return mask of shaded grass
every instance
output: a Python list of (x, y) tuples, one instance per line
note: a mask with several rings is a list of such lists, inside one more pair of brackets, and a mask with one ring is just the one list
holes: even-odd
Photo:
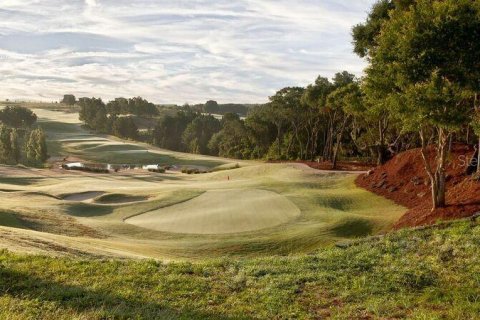
[(183, 319), (320, 319), (328, 318), (345, 319), (476, 319), (480, 313), (480, 226), (464, 222), (456, 222), (422, 230), (404, 230), (384, 237), (358, 241), (345, 249), (327, 248), (309, 255), (287, 257), (275, 256), (256, 259), (233, 260), (224, 258), (196, 263), (165, 263), (154, 261), (89, 260), (18, 255), (0, 251), (0, 318), (53, 318), (60, 319), (83, 318), (94, 319), (117, 318), (150, 319), (154, 318)]
[(372, 222), (368, 220), (364, 219), (359, 219), (351, 218), (347, 220), (338, 224), (332, 228), (334, 235), (338, 237), (349, 238), (353, 238), (364, 237), (372, 234), (373, 229)]
[(0, 210), (0, 226), (10, 227), (19, 228), (24, 228), (22, 221), (18, 218), (16, 214), (12, 212)]
[(107, 215), (113, 213), (113, 208), (108, 206), (96, 205), (92, 204), (80, 203), (71, 204), (65, 205), (66, 212), (71, 215), (78, 217), (94, 217)]
[(104, 204), (113, 204), (122, 203), (135, 202), (148, 200), (148, 196), (137, 196), (125, 194), (108, 194), (95, 198), (95, 202), (101, 203)]
[(39, 181), (43, 179), (44, 178), (36, 177), (0, 177), (0, 183), (13, 185), (22, 186), (28, 186), (34, 184)]

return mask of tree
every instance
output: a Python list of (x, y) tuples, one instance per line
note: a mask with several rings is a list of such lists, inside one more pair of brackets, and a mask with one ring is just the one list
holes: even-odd
[(1, 125), (0, 128), (0, 163), (7, 164), (11, 164), (12, 162), (12, 156), (11, 135), (11, 129), (5, 126), (6, 125)]
[(76, 101), (76, 97), (74, 95), (70, 94), (66, 94), (61, 101), (61, 103), (65, 104), (69, 106), (71, 106), (75, 105)]
[(242, 159), (247, 159), (251, 157), (253, 147), (249, 137), (248, 131), (243, 121), (236, 114), (226, 113), (222, 120), (222, 129), (213, 135), (209, 142), (208, 147), (211, 153), (224, 157)]
[(186, 128), (186, 127), (199, 115), (188, 109), (179, 111), (173, 116), (167, 115), (163, 116), (158, 122), (155, 127), (153, 131), (153, 143), (159, 147), (177, 151), (183, 151), (187, 148), (183, 145), (182, 136)]
[(380, 33), (383, 23), (387, 22), (390, 18), (390, 12), (396, 9), (399, 10), (405, 10), (416, 1), (414, 0), (380, 0), (374, 4), (369, 14), (365, 23), (359, 24), (353, 27), (352, 32), (354, 48), (354, 52), (361, 57), (366, 57), (370, 55), (372, 49), (374, 49), (377, 45), (377, 37)]
[(140, 97), (135, 97), (128, 100), (128, 104), (130, 113), (140, 116), (151, 116), (158, 115), (158, 110), (154, 104)]
[(113, 128), (112, 130), (114, 135), (122, 138), (131, 139), (136, 139), (138, 136), (138, 129), (132, 117), (118, 117), (113, 124)]
[(285, 147), (285, 151), (282, 153), (282, 149), (285, 144), (284, 135), (292, 121), (293, 117), (300, 111), (302, 103), (302, 97), (305, 89), (300, 87), (286, 87), (277, 92), (275, 95), (270, 97), (270, 102), (267, 104), (268, 108), (267, 119), (274, 124), (277, 132), (276, 137), (276, 152), (277, 159), (285, 158), (289, 153), (292, 146), (292, 140), (289, 141)]
[(17, 129), (12, 129), (10, 133), (11, 158), (12, 158), (14, 164), (18, 164), (20, 162), (21, 156), (21, 149)]
[(354, 116), (355, 115), (360, 112), (363, 107), (362, 96), (358, 83), (354, 81), (350, 74), (346, 77), (339, 77), (335, 83), (338, 88), (328, 95), (327, 101), (332, 111), (330, 111), (339, 115), (335, 117), (339, 119), (338, 123), (335, 126), (333, 137), (335, 141), (332, 157), (332, 169), (336, 169), (337, 164), (338, 154), (345, 131)]
[(30, 132), (25, 148), (27, 161), (34, 164), (39, 164), (45, 162), (48, 158), (46, 139), (45, 133), (40, 129), (35, 129)]
[(1, 110), (0, 111), (0, 121), (6, 125), (15, 128), (27, 128), (32, 126), (37, 122), (37, 116), (29, 109), (24, 107), (16, 106), (8, 106)]
[(326, 159), (330, 153), (331, 147), (330, 138), (328, 135), (329, 129), (329, 125), (327, 118), (327, 97), (334, 89), (333, 85), (327, 78), (319, 76), (313, 85), (309, 85), (306, 89), (302, 97), (302, 101), (307, 107), (306, 111), (307, 127), (308, 136), (306, 149), (309, 150), (311, 160), (313, 160), (318, 151), (319, 136), (322, 131), (326, 134), (322, 135), (323, 141), (323, 158)]
[(200, 115), (193, 120), (186, 128), (182, 136), (182, 142), (186, 147), (188, 152), (198, 154), (211, 154), (209, 149), (208, 144), (214, 134), (220, 131), (220, 121), (216, 119), (210, 115)]
[[(381, 31), (375, 38), (376, 45), (370, 52), (371, 65), (367, 70), (367, 78), (381, 75), (389, 86), (389, 92), (385, 96), (385, 100), (398, 115), (404, 132), (415, 131), (419, 133), (422, 143), (422, 158), (431, 184), (433, 209), (445, 206), (446, 179), (445, 175), (448, 150), (447, 146), (453, 132), (459, 130), (464, 123), (468, 123), (471, 109), (471, 89), (478, 84), (480, 65), (480, 44), (478, 40), (480, 31), (479, 2), (467, 0), (446, 0), (442, 1), (418, 0), (406, 10), (396, 9), (389, 12), (389, 20), (382, 24)], [(429, 149), (427, 145), (429, 140), (435, 141), (435, 145)], [(433, 154), (433, 163), (429, 154)]]
[(219, 111), (219, 106), (217, 102), (212, 100), (210, 100), (206, 102), (204, 108), (204, 112), (210, 114), (217, 114)]
[(100, 98), (79, 98), (78, 104), (80, 107), (79, 115), (79, 119), (84, 122), (85, 125), (90, 128), (95, 130), (95, 119), (97, 115), (97, 112), (106, 110), (106, 106)]

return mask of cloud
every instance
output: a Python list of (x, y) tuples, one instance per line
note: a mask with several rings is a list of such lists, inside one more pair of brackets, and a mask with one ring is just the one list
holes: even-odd
[(90, 7), (94, 7), (98, 5), (97, 4), (96, 0), (85, 0), (85, 4)]
[(283, 0), (207, 0), (185, 1), (149, 0), (74, 0), (66, 2), (58, 0), (3, 0), (0, 12), (0, 79), (2, 83), (1, 98), (56, 100), (65, 93), (72, 93), (78, 96), (100, 96), (109, 99), (119, 96), (140, 95), (159, 103), (202, 102), (210, 98), (223, 102), (264, 102), (270, 94), (285, 86), (306, 85), (320, 75), (331, 77), (336, 72), (347, 70), (360, 75), (365, 63), (352, 53), (350, 30), (352, 25), (364, 20), (374, 0), (301, 0), (294, 2)]

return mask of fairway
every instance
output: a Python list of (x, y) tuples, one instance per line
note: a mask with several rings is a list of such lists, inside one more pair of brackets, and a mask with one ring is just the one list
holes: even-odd
[[(0, 166), (0, 198), (3, 210), (0, 231), (0, 248), (13, 248), (17, 251), (61, 255), (90, 255), (104, 257), (127, 257), (156, 258), (168, 260), (199, 260), (209, 257), (235, 256), (240, 257), (280, 254), (285, 255), (308, 253), (333, 244), (388, 231), (406, 209), (358, 187), (353, 183), (358, 173), (318, 171), (301, 164), (276, 164), (253, 161), (243, 161), (166, 151), (145, 144), (92, 133), (82, 128), (78, 120), (78, 114), (36, 109), (42, 126), (47, 131), (51, 157), (56, 163), (51, 169)], [(102, 174), (62, 170), (58, 165), (66, 155), (77, 161), (114, 161), (120, 163), (164, 163), (178, 167), (163, 173), (154, 173), (143, 170), (124, 170)], [(178, 168), (187, 166), (218, 169), (206, 174), (183, 174)]]
[(274, 192), (256, 189), (215, 190), (209, 191), (191, 200), (165, 208), (153, 211), (127, 219), (127, 223), (150, 229), (175, 233), (200, 234), (222, 234), (235, 233), (258, 230), (276, 226), (287, 222), (300, 215), (300, 210), (288, 199)]

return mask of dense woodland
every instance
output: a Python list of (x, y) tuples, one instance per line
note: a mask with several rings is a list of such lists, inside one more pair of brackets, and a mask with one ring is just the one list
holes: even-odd
[[(141, 140), (167, 149), (242, 159), (299, 160), (314, 160), (329, 161), (334, 169), (339, 158), (354, 158), (382, 164), (394, 154), (415, 147), (420, 147), (432, 190), (432, 203), (434, 208), (445, 206), (445, 170), (450, 146), (454, 142), (477, 143), (480, 132), (480, 103), (478, 97), (480, 87), (480, 1), (462, 0), (380, 0), (372, 8), (366, 21), (352, 29), (354, 52), (369, 62), (363, 77), (359, 79), (347, 71), (339, 72), (331, 79), (321, 76), (306, 87), (286, 87), (270, 97), (268, 103), (254, 106), (240, 105), (220, 105), (212, 100), (203, 105), (185, 106), (157, 106), (139, 97), (130, 99), (118, 98), (107, 103), (98, 98), (82, 98), (77, 101), (73, 95), (66, 95), (62, 102), (68, 105), (79, 105), (80, 117), (87, 127), (98, 132), (112, 134), (123, 138)], [(435, 158), (428, 162), (430, 148)]]

